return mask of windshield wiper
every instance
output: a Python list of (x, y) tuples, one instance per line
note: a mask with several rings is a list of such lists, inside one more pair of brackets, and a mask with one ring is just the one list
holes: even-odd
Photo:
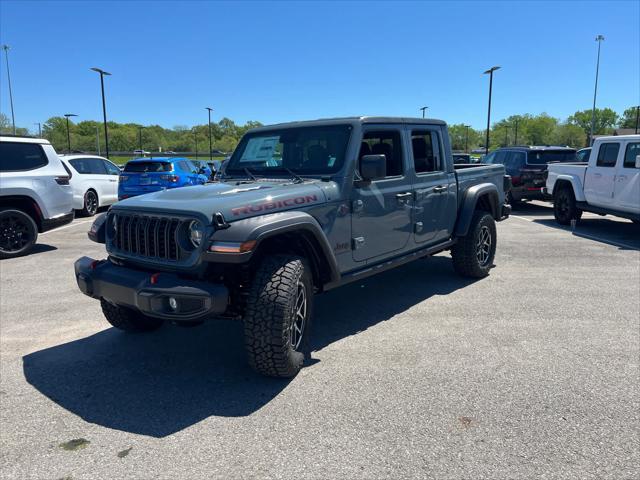
[(286, 167), (280, 167), (284, 170), (291, 175), (296, 183), (304, 183), (304, 178), (300, 176), (290, 169)]
[(249, 169), (250, 168), (244, 167), (243, 169), (245, 173), (246, 173), (248, 177), (254, 181), (257, 181), (257, 179)]

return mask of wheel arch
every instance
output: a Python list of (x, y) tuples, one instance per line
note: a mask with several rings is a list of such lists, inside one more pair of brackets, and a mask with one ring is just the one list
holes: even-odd
[(577, 202), (578, 201), (585, 201), (584, 193), (582, 183), (579, 178), (571, 175), (558, 175), (555, 181), (552, 193), (555, 197), (556, 192), (563, 188), (570, 188), (572, 191)]
[(14, 208), (23, 211), (27, 214), (32, 217), (36, 224), (39, 233), (42, 233), (43, 224), (42, 223), (43, 215), (36, 201), (30, 197), (22, 195), (11, 195), (7, 196), (0, 196), (0, 208)]
[(500, 212), (499, 193), (496, 185), (489, 183), (483, 183), (471, 187), (466, 191), (463, 199), (455, 229), (454, 230), (454, 235), (459, 237), (467, 235), (474, 214), (477, 210), (488, 211), (496, 221), (500, 219)]

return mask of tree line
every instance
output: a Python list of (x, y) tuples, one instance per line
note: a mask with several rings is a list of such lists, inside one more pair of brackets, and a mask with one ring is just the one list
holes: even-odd
[[(576, 112), (563, 121), (544, 113), (537, 115), (526, 114), (510, 116), (493, 123), (490, 132), (490, 149), (508, 145), (565, 145), (577, 148), (587, 146), (591, 125), (591, 109)], [(208, 152), (209, 142), (208, 125), (176, 126), (170, 129), (155, 125), (144, 126), (136, 123), (126, 123), (108, 122), (110, 151), (130, 152), (139, 148), (152, 152), (166, 151), (187, 152)], [(100, 151), (104, 153), (104, 132), (102, 122), (89, 120), (77, 122), (69, 120), (69, 131), (72, 151), (96, 152), (99, 141)], [(257, 121), (249, 121), (243, 125), (237, 125), (232, 119), (225, 118), (212, 124), (212, 149), (227, 152), (233, 151), (242, 135), (248, 130), (263, 125)], [(594, 134), (611, 134), (615, 128), (636, 128), (636, 107), (630, 107), (620, 115), (610, 108), (596, 109)], [(468, 128), (463, 124), (449, 125), (452, 148), (461, 151), (484, 147), (486, 131)], [(58, 152), (67, 151), (67, 137), (66, 118), (53, 116), (42, 125), (42, 136), (50, 141)], [(0, 113), (0, 133), (12, 133), (11, 123), (6, 115)], [(27, 128), (17, 128), (17, 134), (26, 135), (30, 133)]]

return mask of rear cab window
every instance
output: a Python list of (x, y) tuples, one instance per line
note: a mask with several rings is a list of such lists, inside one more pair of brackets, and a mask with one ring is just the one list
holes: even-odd
[(596, 166), (601, 167), (615, 167), (620, 147), (620, 144), (616, 142), (612, 142), (610, 143), (602, 143), (599, 148), (597, 159)]
[(12, 142), (0, 142), (0, 171), (4, 172), (27, 171), (34, 170), (48, 165), (48, 159), (41, 145), (32, 143)]
[(168, 162), (148, 161), (141, 161), (139, 162), (130, 162), (126, 164), (124, 171), (132, 173), (141, 173), (164, 172), (172, 172), (172, 164)]

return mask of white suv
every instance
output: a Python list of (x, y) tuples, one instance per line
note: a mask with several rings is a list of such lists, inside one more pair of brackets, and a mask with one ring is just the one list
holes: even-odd
[(72, 206), (72, 191), (69, 181), (69, 175), (48, 140), (14, 136), (0, 136), (0, 258), (11, 258), (28, 253), (36, 242), (38, 233), (63, 225), (72, 221), (74, 217)]
[(118, 201), (118, 186), (120, 171), (119, 167), (103, 157), (79, 154), (59, 156), (70, 172), (70, 181), (73, 191), (73, 208), (86, 216), (94, 216), (99, 207), (110, 205)]

